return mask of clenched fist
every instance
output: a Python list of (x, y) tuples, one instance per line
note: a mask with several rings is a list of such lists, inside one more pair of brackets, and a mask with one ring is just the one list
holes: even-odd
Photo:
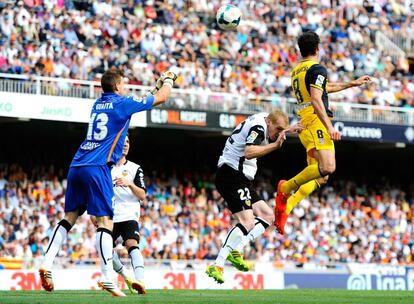
[(163, 73), (162, 73), (160, 77), (157, 79), (156, 83), (155, 88), (151, 90), (151, 94), (155, 95), (154, 94), (164, 85), (167, 85), (171, 87), (169, 88), (172, 88), (174, 84), (174, 82), (177, 78), (177, 76), (174, 72), (168, 71)]

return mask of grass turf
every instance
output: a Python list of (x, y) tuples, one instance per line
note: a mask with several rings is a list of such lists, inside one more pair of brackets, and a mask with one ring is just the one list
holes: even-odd
[(414, 293), (409, 291), (355, 291), (328, 289), (298, 289), (294, 290), (179, 290), (150, 290), (147, 295), (131, 295), (128, 293), (126, 298), (114, 298), (106, 292), (100, 291), (57, 291), (50, 293), (42, 291), (0, 291), (0, 304), (16, 303), (21, 304), (27, 303), (34, 304), (38, 303), (43, 304), (53, 303), (62, 304), (72, 304), (123, 303), (143, 303), (147, 304), (160, 303), (213, 303), (217, 304), (232, 303), (252, 303), (256, 304), (263, 303), (287, 304), (294, 303), (314, 303), (375, 304), (384, 304), (388, 303), (393, 304), (414, 303)]

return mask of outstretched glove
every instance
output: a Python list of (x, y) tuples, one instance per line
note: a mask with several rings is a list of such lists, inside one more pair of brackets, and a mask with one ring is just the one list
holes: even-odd
[[(171, 87), (172, 88), (174, 84), (174, 82), (177, 78), (177, 75), (174, 73), (170, 71), (167, 71), (162, 74), (160, 78), (162, 81), (162, 85), (167, 85)], [(158, 81), (157, 82), (158, 84)]]
[(169, 88), (172, 88), (175, 80), (177, 79), (177, 75), (174, 73), (170, 71), (168, 71), (163, 73), (162, 73), (160, 77), (158, 79), (155, 86), (150, 92), (153, 96), (163, 85), (167, 85), (171, 87)]

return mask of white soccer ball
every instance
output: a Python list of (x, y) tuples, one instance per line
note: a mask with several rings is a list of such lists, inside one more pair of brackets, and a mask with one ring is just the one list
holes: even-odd
[(224, 4), (226, 5), (221, 6), (217, 12), (216, 16), (216, 20), (219, 27), (224, 30), (235, 30), (240, 23), (241, 17), (241, 12), (239, 8), (233, 5), (229, 4)]

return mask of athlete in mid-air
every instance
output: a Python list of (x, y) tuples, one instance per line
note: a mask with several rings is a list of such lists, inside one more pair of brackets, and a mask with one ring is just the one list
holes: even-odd
[[(355, 80), (345, 83), (328, 83), (327, 69), (318, 63), (320, 38), (315, 32), (306, 32), (298, 38), (298, 45), (303, 59), (293, 70), (291, 76), (292, 87), (299, 107), (298, 114), (304, 129), (298, 136), (306, 150), (308, 166), (298, 174), (287, 181), (281, 180), (278, 184), (275, 211), (275, 226), (280, 233), (284, 235), (284, 228), (289, 214), (292, 210), (301, 200), (309, 195), (328, 180), (328, 176), (334, 172), (336, 168), (334, 141), (341, 140), (341, 135), (333, 126), (331, 121), (333, 114), (329, 108), (328, 99), (328, 93), (338, 92), (349, 88), (363, 85), (371, 80), (369, 76), (363, 76)], [(292, 190), (296, 192), (291, 195)]]
[(236, 219), (238, 223), (229, 231), (216, 259), (215, 263), (207, 268), (206, 273), (220, 284), (224, 282), (223, 267), (226, 259), (240, 271), (249, 271), (249, 265), (244, 261), (240, 251), (248, 242), (252, 241), (262, 234), (274, 220), (273, 210), (257, 194), (253, 186), (253, 182), (257, 169), (257, 158), (264, 156), (281, 147), (286, 138), (286, 132), (298, 132), (302, 129), (300, 125), (289, 126), (287, 114), (279, 110), (275, 110), (271, 113), (262, 113), (254, 114), (238, 125), (226, 142), (223, 152), (219, 159), (215, 183), (218, 191), (226, 202), (228, 208)]
[(121, 156), (125, 139), (132, 114), (142, 111), (149, 110), (153, 107), (163, 103), (169, 98), (176, 75), (171, 72), (164, 73), (157, 81), (156, 88), (147, 97), (139, 98), (131, 96), (124, 96), (125, 90), (122, 71), (115, 69), (110, 69), (103, 74), (101, 84), (103, 92), (102, 96), (96, 100), (92, 108), (86, 136), (74, 157), (70, 166), (67, 179), (67, 190), (65, 196), (65, 217), (57, 225), (49, 242), (42, 265), (39, 272), (43, 288), (47, 291), (53, 291), (54, 287), (51, 270), (54, 259), (78, 217), (86, 211), (90, 215), (95, 216), (97, 225), (96, 242), (97, 251), (100, 259), (101, 275), (98, 285), (115, 296), (126, 296), (108, 276), (112, 267), (112, 261), (113, 242), (112, 231), (113, 225), (112, 218), (114, 214), (112, 204), (112, 199), (114, 194), (111, 173), (111, 167), (118, 163)]

